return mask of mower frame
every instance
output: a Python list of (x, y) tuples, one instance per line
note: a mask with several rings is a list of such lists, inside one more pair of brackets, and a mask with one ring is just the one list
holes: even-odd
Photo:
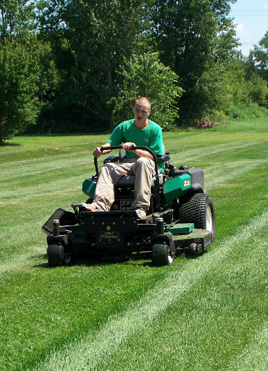
[[(133, 210), (123, 207), (118, 210), (87, 212), (80, 203), (72, 203), (73, 212), (67, 211), (60, 208), (55, 211), (41, 228), (47, 235), (47, 248), (48, 262), (50, 266), (66, 265), (71, 263), (76, 253), (84, 252), (107, 261), (119, 261), (136, 257), (151, 257), (153, 265), (161, 266), (171, 264), (179, 253), (186, 252), (193, 256), (197, 256), (207, 250), (215, 238), (216, 226), (215, 208), (212, 199), (204, 190), (203, 173), (201, 169), (192, 169), (186, 166), (181, 166), (177, 171), (171, 162), (168, 151), (162, 156), (157, 156), (150, 148), (143, 146), (137, 146), (133, 148), (148, 151), (153, 157), (155, 165), (155, 175), (152, 190), (151, 205), (149, 213), (145, 219), (139, 219)], [(98, 159), (94, 157), (96, 175), (87, 180), (91, 190), (87, 195), (93, 196), (92, 185), (96, 184), (98, 177)], [(165, 173), (161, 178), (161, 182), (157, 164), (158, 160), (165, 163)], [(112, 156), (105, 160), (104, 163), (118, 161), (120, 156)], [(102, 150), (111, 149), (122, 149), (122, 146), (113, 146), (109, 147), (102, 147)], [(133, 194), (131, 187), (127, 187), (128, 193)], [(124, 187), (120, 190), (124, 195)]]

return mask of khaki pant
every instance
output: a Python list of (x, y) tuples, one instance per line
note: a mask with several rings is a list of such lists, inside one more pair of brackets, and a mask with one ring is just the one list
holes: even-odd
[(114, 191), (114, 187), (123, 175), (135, 175), (135, 199), (131, 209), (142, 208), (147, 212), (150, 206), (151, 189), (152, 179), (155, 172), (155, 165), (153, 160), (143, 157), (142, 157), (132, 162), (110, 163), (103, 165), (100, 171), (98, 179), (93, 202), (91, 205), (93, 209), (104, 211), (109, 211), (115, 199)]

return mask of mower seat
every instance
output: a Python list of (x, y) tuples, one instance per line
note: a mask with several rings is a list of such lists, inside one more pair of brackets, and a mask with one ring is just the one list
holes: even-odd
[[(123, 175), (115, 186), (116, 188), (123, 187), (134, 187), (135, 183), (135, 175)], [(159, 174), (159, 183), (162, 184), (163, 184), (163, 174)], [(154, 185), (154, 181), (156, 177), (154, 176), (152, 180), (152, 188)]]

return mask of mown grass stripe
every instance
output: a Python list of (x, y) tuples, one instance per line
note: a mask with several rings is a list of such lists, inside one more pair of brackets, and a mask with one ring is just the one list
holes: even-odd
[(39, 259), (39, 258), (44, 256), (45, 251), (43, 247), (31, 247), (31, 251), (24, 252), (23, 254), (19, 254), (13, 255), (13, 259), (8, 261), (9, 262), (1, 262), (0, 269), (0, 275), (4, 275), (6, 273), (14, 272), (14, 271), (18, 272), (23, 270), (27, 267), (32, 269), (33, 263), (33, 259)]
[(219, 166), (209, 166), (209, 170), (206, 174), (206, 183), (209, 187), (210, 190), (221, 184), (224, 184), (230, 180), (234, 180), (243, 175), (250, 172), (254, 167), (255, 171), (258, 167), (263, 167), (268, 165), (268, 159), (264, 159), (254, 160), (248, 159), (250, 160), (244, 160), (229, 162), (225, 162), (223, 167), (219, 169)]
[[(36, 185), (32, 185), (28, 187), (17, 189), (8, 189), (2, 192), (0, 202), (0, 206), (6, 206), (9, 204), (18, 204), (24, 202), (22, 201), (31, 200), (31, 201), (35, 198), (41, 197), (44, 199), (49, 195), (53, 194), (54, 196), (66, 194), (70, 194), (70, 196), (80, 189), (81, 190), (82, 182), (86, 177), (69, 176), (65, 178), (60, 177), (59, 179), (53, 180), (48, 179), (46, 184), (42, 183)], [(81, 197), (83, 196), (81, 191)]]
[(89, 153), (84, 152), (82, 153), (76, 154), (59, 155), (51, 157), (18, 161), (15, 163), (9, 164), (9, 163), (1, 165), (0, 181), (13, 180), (31, 175), (35, 175), (44, 173), (54, 171), (58, 169), (69, 168), (73, 166), (77, 166), (89, 164), (92, 162)]
[(166, 276), (156, 288), (144, 296), (139, 302), (135, 302), (125, 313), (112, 317), (105, 327), (97, 333), (88, 334), (86, 338), (78, 339), (75, 343), (67, 344), (58, 351), (52, 354), (41, 364), (36, 367), (36, 370), (86, 370), (93, 369), (102, 361), (113, 354), (122, 342), (134, 335), (138, 331), (145, 331), (152, 321), (160, 315), (183, 294), (190, 291), (194, 284), (216, 268), (220, 262), (226, 259), (232, 252), (236, 248), (259, 232), (268, 225), (268, 210), (265, 210), (260, 216), (252, 219), (248, 225), (239, 229), (235, 235), (222, 241), (213, 251), (196, 260), (192, 260), (186, 263), (181, 272), (172, 271), (168, 272)]
[(267, 316), (268, 301), (265, 295), (267, 284), (265, 280), (267, 269), (266, 261), (268, 244), (266, 240), (266, 228), (264, 228), (255, 235), (238, 246), (234, 245), (234, 250), (223, 260), (219, 260), (217, 265), (191, 287), (190, 291), (181, 296), (149, 325), (144, 331), (137, 331), (134, 336), (129, 338), (118, 347), (115, 353), (104, 361), (100, 361), (95, 370), (105, 370), (116, 371), (119, 363), (122, 370), (205, 370), (232, 370), (228, 365), (239, 356), (255, 337)]
[[(206, 174), (206, 183), (211, 190), (218, 185), (227, 181), (238, 177), (250, 171), (253, 167), (255, 168), (268, 164), (268, 159), (250, 160), (240, 160), (224, 164), (224, 168), (220, 168), (219, 166), (210, 166), (209, 170)], [(4, 206), (8, 204), (16, 204), (18, 201), (18, 191), (19, 193), (19, 201), (31, 200), (36, 197), (41, 197), (44, 193), (44, 183), (34, 185), (29, 187), (17, 189), (10, 189), (2, 190), (0, 206)], [(77, 176), (68, 176), (68, 178), (63, 180), (61, 176), (59, 179), (53, 180), (48, 179), (49, 185), (49, 192), (54, 194), (55, 196), (67, 191), (69, 195), (81, 188), (81, 185), (84, 178), (80, 176), (80, 181)]]
[(239, 355), (235, 360), (230, 363), (229, 370), (237, 370), (250, 371), (254, 370), (263, 371), (267, 371), (268, 367), (268, 324), (266, 323), (255, 335), (253, 340), (246, 346), (242, 354)]
[[(39, 174), (72, 166), (89, 164), (93, 169), (92, 157), (89, 152), (78, 152), (80, 153), (55, 155), (48, 157), (16, 161), (11, 164), (10, 163), (2, 164), (1, 167), (0, 180), (11, 180), (26, 176)], [(265, 143), (266, 141), (255, 140), (249, 143), (234, 145), (233, 143), (217, 144), (208, 147), (207, 151), (212, 155), (230, 151), (236, 151), (255, 147)], [(172, 161), (176, 162), (177, 160), (190, 162), (194, 160), (200, 156), (200, 149), (190, 149), (179, 154), (172, 154)]]
[(261, 146), (262, 143), (264, 146), (267, 141), (260, 141), (256, 140), (256, 141), (249, 144), (248, 143), (235, 145), (231, 142), (223, 144), (218, 144), (212, 145), (201, 151), (200, 148), (196, 148), (185, 151), (185, 150), (180, 153), (172, 154), (172, 161), (175, 163), (185, 161), (188, 165), (191, 161), (198, 160), (201, 155), (203, 159), (205, 156), (213, 156), (229, 152), (235, 153), (235, 152), (239, 153), (239, 151), (254, 148), (257, 146)]

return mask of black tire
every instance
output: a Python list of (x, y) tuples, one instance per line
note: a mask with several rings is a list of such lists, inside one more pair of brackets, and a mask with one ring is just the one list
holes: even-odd
[(194, 257), (199, 255), (200, 251), (197, 244), (195, 243), (191, 243), (189, 247), (189, 254)]
[(159, 242), (154, 244), (153, 243), (152, 252), (152, 261), (153, 265), (158, 266), (160, 266), (169, 265), (173, 263), (175, 258), (175, 251), (174, 247), (171, 246), (166, 243), (163, 243)]
[(208, 194), (204, 193), (196, 193), (186, 202), (179, 206), (179, 218), (181, 223), (194, 223), (196, 229), (203, 229), (207, 230), (211, 232), (213, 236), (213, 240), (215, 239), (216, 231), (216, 221), (215, 208), (212, 200)]
[(71, 253), (70, 249), (66, 246), (62, 246), (64, 245), (60, 243), (58, 244), (49, 244), (47, 249), (48, 263), (51, 267), (61, 266), (70, 264), (71, 260)]

